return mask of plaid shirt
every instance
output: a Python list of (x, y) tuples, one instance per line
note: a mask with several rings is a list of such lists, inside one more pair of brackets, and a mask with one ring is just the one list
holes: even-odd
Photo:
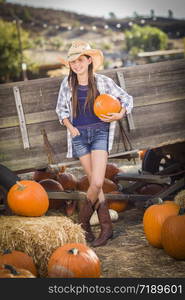
[[(108, 94), (120, 100), (122, 107), (125, 107), (127, 115), (129, 113), (130, 113), (133, 107), (133, 100), (132, 96), (129, 95), (121, 88), (110, 78), (104, 75), (95, 73), (96, 82), (97, 84), (97, 88), (100, 94)], [(56, 109), (56, 112), (58, 116), (60, 123), (63, 124), (62, 120), (66, 118), (68, 118), (72, 123), (72, 107), (71, 100), (72, 92), (68, 84), (68, 76), (66, 76), (62, 81), (59, 93), (58, 98)], [(112, 149), (115, 130), (116, 125), (116, 121), (114, 121), (110, 123), (109, 137), (108, 152)], [(67, 139), (68, 149), (67, 156), (68, 158), (72, 157), (72, 138), (68, 129), (67, 130)]]

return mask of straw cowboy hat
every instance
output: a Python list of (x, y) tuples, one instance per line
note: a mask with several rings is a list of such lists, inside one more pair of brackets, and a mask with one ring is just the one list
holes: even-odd
[(67, 58), (66, 59), (60, 58), (61, 63), (68, 67), (69, 67), (69, 62), (73, 61), (80, 57), (82, 55), (87, 55), (91, 57), (92, 57), (93, 62), (93, 66), (94, 70), (97, 70), (103, 63), (103, 54), (101, 50), (96, 49), (92, 49), (88, 43), (84, 41), (79, 41), (79, 40), (77, 41), (73, 41), (71, 46), (68, 52)]

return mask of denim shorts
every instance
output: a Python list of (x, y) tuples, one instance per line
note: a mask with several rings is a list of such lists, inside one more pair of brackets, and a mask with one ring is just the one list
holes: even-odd
[(89, 153), (93, 150), (103, 150), (108, 151), (108, 147), (109, 129), (109, 124), (105, 124), (107, 125), (96, 127), (87, 127), (81, 126), (83, 127), (77, 127), (80, 133), (80, 135), (73, 138), (72, 139), (72, 146), (73, 156), (76, 157), (80, 157), (85, 155)]

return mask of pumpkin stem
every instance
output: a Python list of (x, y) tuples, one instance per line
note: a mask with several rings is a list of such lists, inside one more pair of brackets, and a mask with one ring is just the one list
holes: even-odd
[(80, 252), (79, 251), (77, 248), (73, 248), (68, 251), (70, 254), (76, 255)]
[(18, 190), (23, 190), (27, 187), (18, 181), (16, 181), (16, 183), (18, 186)]
[(162, 204), (164, 202), (162, 198), (158, 197), (157, 199), (159, 204)]
[(4, 264), (4, 268), (8, 270), (10, 270), (13, 275), (19, 275), (20, 274), (12, 265)]

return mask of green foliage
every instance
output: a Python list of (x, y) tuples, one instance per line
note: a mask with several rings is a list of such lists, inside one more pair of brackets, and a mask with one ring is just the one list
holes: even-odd
[[(0, 20), (0, 67), (1, 65), (0, 72), (0, 82), (5, 82), (10, 81), (19, 76), (21, 72), (21, 56), (18, 35), (15, 23), (7, 22)], [(20, 29), (22, 45), (22, 50), (29, 48), (29, 36), (27, 32), (21, 29)]]
[(142, 27), (138, 25), (134, 24), (136, 25), (133, 25), (131, 30), (129, 30), (125, 31), (125, 37), (127, 48), (127, 50), (132, 52), (136, 54), (139, 52), (162, 50), (167, 48), (168, 40), (167, 34), (166, 34), (161, 30), (155, 27), (150, 26), (146, 26)]

